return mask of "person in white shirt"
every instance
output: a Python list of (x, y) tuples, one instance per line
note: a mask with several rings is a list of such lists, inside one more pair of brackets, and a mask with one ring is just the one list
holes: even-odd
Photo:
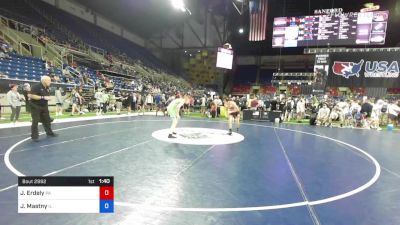
[(153, 110), (152, 109), (153, 101), (153, 96), (149, 93), (146, 97), (146, 107), (148, 110), (149, 111)]
[(397, 100), (388, 105), (388, 112), (389, 122), (390, 124), (394, 124), (396, 126), (398, 122), (398, 116), (400, 112), (400, 108), (398, 104), (400, 102)]
[(342, 99), (337, 103), (337, 107), (341, 110), (338, 111), (339, 115), (339, 119), (341, 123), (341, 125), (345, 125), (346, 123), (346, 114), (348, 114), (349, 110), (349, 104), (343, 99)]
[(103, 113), (101, 112), (103, 107), (103, 92), (99, 89), (97, 89), (97, 90), (94, 97), (96, 100), (96, 104), (97, 108), (96, 111), (96, 115), (99, 116)]
[(297, 117), (298, 122), (302, 122), (300, 121), (304, 118), (306, 105), (304, 97), (302, 96), (298, 101), (296, 105), (296, 109)]
[(358, 102), (353, 100), (354, 101), (351, 101), (350, 107), (350, 111), (354, 117), (354, 113), (355, 114), (361, 111), (361, 107)]
[(222, 106), (222, 102), (220, 98), (218, 97), (220, 96), (215, 96), (215, 97), (214, 101), (213, 101), (216, 106), (216, 117), (218, 117), (220, 113), (220, 108), (218, 107)]
[(206, 97), (204, 94), (203, 97), (201, 99), (201, 103), (200, 107), (201, 115), (205, 115), (206, 109)]
[(342, 111), (343, 118), (344, 122), (344, 126), (347, 127), (351, 126), (352, 122), (352, 114), (350, 110), (350, 101), (347, 101), (346, 104), (343, 104)]
[(60, 87), (58, 87), (55, 92), (56, 104), (56, 116), (60, 116), (63, 115), (63, 107), (64, 99), (62, 95), (62, 88)]
[(20, 111), (22, 103), (21, 103), (24, 99), (23, 95), (20, 95), (17, 90), (18, 89), (18, 85), (14, 84), (11, 84), (10, 87), (10, 91), (8, 91), (7, 96), (7, 100), (9, 104), (11, 107), (12, 112), (9, 120), (15, 123), (18, 121), (20, 113)]
[(328, 123), (330, 113), (330, 109), (328, 108), (326, 104), (323, 104), (323, 107), (319, 109), (317, 117), (317, 123), (322, 126), (326, 125), (327, 121)]
[(340, 124), (341, 128), (343, 125), (343, 121), (341, 119), (341, 107), (340, 109), (339, 105), (335, 105), (331, 112), (330, 111), (329, 120), (329, 126), (331, 126), (332, 122), (333, 121), (337, 121), (339, 118), (340, 122)]
[(370, 127), (374, 129), (381, 130), (381, 128), (379, 126), (380, 118), (382, 113), (382, 109), (384, 102), (381, 100), (377, 100), (375, 104), (373, 104), (373, 106), (371, 114), (371, 122)]

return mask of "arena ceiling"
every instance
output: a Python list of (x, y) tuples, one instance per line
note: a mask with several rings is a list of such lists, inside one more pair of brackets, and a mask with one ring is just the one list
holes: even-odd
[[(364, 3), (371, 2), (381, 5), (381, 8), (390, 10), (390, 17), (388, 29), (388, 34), (385, 46), (395, 46), (400, 42), (398, 29), (400, 18), (400, 0), (296, 0), (269, 0), (268, 33), (266, 41), (252, 43), (247, 41), (247, 37), (246, 28), (249, 23), (249, 17), (248, 10), (244, 10), (241, 16), (232, 5), (232, 1), (239, 5), (242, 3), (238, 0), (185, 0), (186, 4), (193, 14), (192, 17), (202, 17), (201, 12), (205, 7), (215, 13), (223, 16), (226, 15), (228, 20), (228, 28), (231, 34), (227, 41), (232, 43), (237, 53), (244, 55), (255, 54), (294, 54), (303, 52), (302, 48), (280, 50), (271, 48), (272, 22), (274, 17), (283, 16), (291, 16), (308, 15), (313, 14), (314, 9), (339, 8), (343, 8), (347, 12), (354, 12), (359, 11)], [(74, 0), (77, 2), (121, 25), (142, 37), (146, 39), (162, 30), (171, 29), (176, 26), (180, 26), (187, 17), (183, 14), (178, 13), (172, 8), (169, 0)], [(238, 34), (237, 30), (240, 26), (245, 28), (245, 34)]]
[[(147, 38), (160, 31), (181, 25), (187, 15), (180, 13), (173, 9), (169, 0), (74, 0), (77, 2), (121, 25), (142, 37)], [(217, 9), (219, 6), (227, 0), (185, 0), (186, 4), (191, 11), (193, 16), (197, 16), (201, 10), (205, 6)]]

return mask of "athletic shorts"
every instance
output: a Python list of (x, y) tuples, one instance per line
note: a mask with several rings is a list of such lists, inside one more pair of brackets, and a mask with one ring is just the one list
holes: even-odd
[(388, 115), (388, 116), (390, 120), (397, 120), (398, 118), (398, 116), (391, 114)]
[(228, 115), (230, 115), (234, 117), (235, 119), (239, 114), (239, 112), (233, 112)]
[(180, 112), (177, 112), (173, 109), (167, 109), (168, 114), (171, 118), (176, 119), (178, 117), (179, 113)]

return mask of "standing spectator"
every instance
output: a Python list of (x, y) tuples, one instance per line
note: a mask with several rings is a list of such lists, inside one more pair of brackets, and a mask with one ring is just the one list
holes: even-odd
[(96, 108), (97, 106), (96, 112), (96, 116), (100, 116), (102, 112), (100, 111), (102, 111), (103, 103), (103, 98), (104, 90), (100, 91), (99, 87), (96, 92), (94, 97), (96, 101)]
[(277, 110), (278, 100), (277, 102), (277, 97), (274, 97), (272, 101), (271, 102), (271, 111), (276, 111)]
[(294, 106), (294, 101), (289, 97), (286, 102), (285, 106), (285, 110), (284, 121), (289, 121), (293, 118), (292, 117)]
[(80, 95), (76, 89), (73, 89), (71, 93), (71, 97), (72, 107), (71, 116), (74, 116), (76, 111), (77, 112), (80, 114), (82, 114), (84, 113), (80, 111), (78, 107), (79, 107), (80, 103), (82, 100)]
[(137, 103), (137, 97), (135, 93), (133, 91), (128, 97), (128, 114), (130, 114), (132, 110), (135, 111), (137, 106), (136, 107)]
[(148, 111), (151, 111), (152, 110), (153, 98), (153, 97), (149, 92), (146, 97), (146, 109), (147, 107)]
[(296, 105), (296, 109), (297, 117), (298, 122), (300, 123), (303, 118), (304, 118), (306, 105), (305, 100), (303, 96), (301, 96), (301, 97), (298, 101)]
[(154, 98), (156, 109), (156, 117), (158, 113), (158, 111), (164, 112), (164, 106), (161, 104), (163, 104), (162, 99), (162, 97), (160, 93), (159, 93), (157, 94), (156, 94)]
[(23, 90), (24, 90), (23, 93), (25, 100), (25, 104), (26, 112), (29, 113), (31, 112), (30, 100), (28, 96), (29, 92), (30, 94), (31, 88), (31, 87), (29, 83), (24, 83)]
[[(0, 120), (6, 119), (3, 117), (2, 116), (2, 106), (0, 101)], [(0, 99), (5, 97), (1, 96), (0, 95)]]
[(379, 132), (381, 129), (379, 126), (379, 125), (381, 114), (382, 113), (381, 110), (384, 103), (382, 100), (377, 100), (373, 106), (371, 116), (371, 123), (370, 127), (373, 129), (377, 129)]
[(202, 116), (205, 115), (206, 109), (206, 97), (204, 94), (201, 99), (200, 110), (200, 112)]
[(108, 106), (110, 101), (110, 95), (106, 92), (104, 92), (102, 96), (103, 108), (103, 112), (104, 114), (107, 113)]
[(46, 132), (47, 136), (52, 137), (58, 136), (51, 130), (51, 121), (48, 108), (48, 102), (50, 99), (50, 92), (49, 88), (51, 83), (50, 77), (46, 76), (42, 76), (40, 83), (32, 87), (31, 92), (28, 96), (30, 97), (31, 101), (31, 114), (32, 118), (31, 137), (34, 142), (37, 142), (39, 134), (38, 129), (38, 125), (39, 121), (41, 121)]
[(118, 115), (120, 115), (122, 106), (122, 102), (123, 98), (121, 93), (119, 91), (115, 93), (116, 107), (116, 111)]
[(10, 121), (15, 123), (18, 121), (20, 113), (21, 105), (22, 105), (21, 102), (23, 100), (23, 96), (20, 95), (17, 90), (18, 88), (19, 87), (15, 84), (11, 84), (13, 85), (10, 85), (10, 90), (7, 94), (7, 98), (8, 102), (11, 107), (12, 112), (10, 117)]
[(140, 113), (140, 110), (143, 114), (144, 116), (144, 111), (145, 107), (144, 106), (144, 102), (143, 98), (145, 98), (140, 94), (139, 93), (136, 95), (137, 101), (137, 103), (136, 104), (138, 109), (138, 113)]
[(56, 102), (56, 116), (60, 116), (63, 115), (63, 107), (64, 99), (62, 95), (62, 88), (60, 87), (58, 87), (55, 92)]
[(361, 109), (360, 111), (363, 115), (366, 121), (366, 126), (367, 124), (369, 128), (369, 122), (371, 115), (373, 107), (373, 106), (368, 99), (365, 99), (363, 104), (361, 105)]

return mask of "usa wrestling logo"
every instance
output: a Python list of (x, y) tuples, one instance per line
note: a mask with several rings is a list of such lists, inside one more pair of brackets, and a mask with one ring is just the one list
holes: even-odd
[(362, 68), (362, 66), (364, 62), (364, 60), (362, 60), (358, 63), (350, 62), (345, 62), (335, 61), (332, 69), (334, 74), (345, 77), (347, 80), (350, 77), (354, 76), (359, 77), (359, 74)]

